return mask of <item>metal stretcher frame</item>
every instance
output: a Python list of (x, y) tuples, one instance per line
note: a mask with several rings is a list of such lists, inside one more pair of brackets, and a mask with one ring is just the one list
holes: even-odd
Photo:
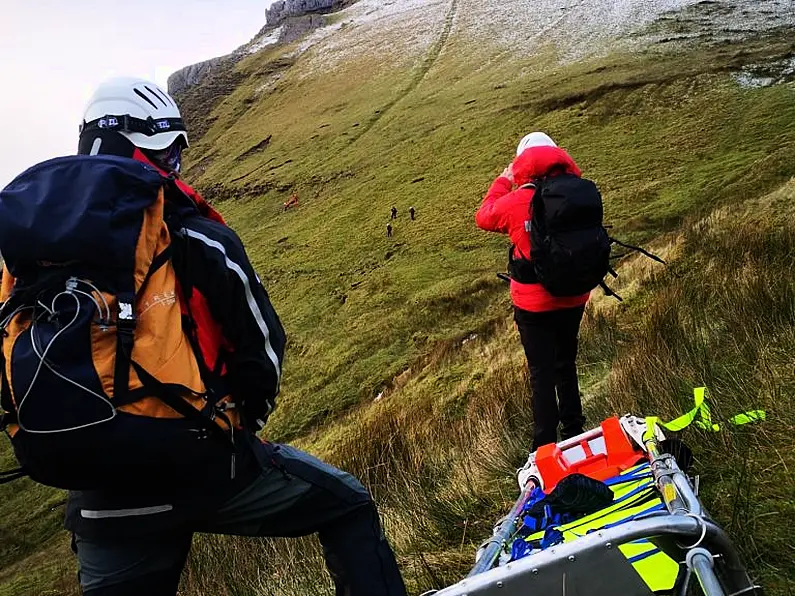
[[(734, 546), (726, 534), (705, 512), (688, 478), (679, 468), (673, 456), (659, 451), (657, 439), (643, 439), (657, 489), (667, 509), (612, 527), (600, 530), (501, 566), (494, 567), (500, 553), (513, 536), (520, 513), (533, 486), (532, 481), (528, 483), (509, 514), (495, 529), (494, 535), (481, 549), (475, 566), (467, 577), (455, 585), (433, 593), (437, 596), (525, 596), (536, 595), (594, 596), (603, 594), (630, 595), (650, 595), (654, 594), (617, 547), (642, 539), (648, 540), (675, 561), (682, 563), (672, 594), (683, 596), (688, 593), (692, 577), (696, 577), (703, 593), (708, 596), (762, 595), (762, 590), (751, 581)], [(639, 419), (625, 417), (631, 425)], [(584, 434), (592, 437), (594, 431)]]

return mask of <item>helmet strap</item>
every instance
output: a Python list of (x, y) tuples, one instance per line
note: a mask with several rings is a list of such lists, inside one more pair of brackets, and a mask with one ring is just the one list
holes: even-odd
[(154, 136), (161, 133), (177, 131), (187, 131), (182, 118), (167, 118), (155, 119), (150, 116), (146, 119), (142, 119), (126, 114), (121, 115), (107, 115), (89, 122), (83, 122), (80, 126), (80, 133), (89, 132), (96, 130), (107, 130), (119, 132), (138, 133), (147, 136)]

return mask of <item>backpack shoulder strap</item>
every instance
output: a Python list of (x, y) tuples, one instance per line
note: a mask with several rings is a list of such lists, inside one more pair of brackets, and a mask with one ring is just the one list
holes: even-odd
[[(220, 399), (229, 392), (229, 388), (219, 371), (212, 370), (206, 361), (197, 335), (198, 325), (192, 306), (192, 299), (194, 291), (194, 286), (191, 273), (191, 259), (188, 253), (189, 244), (185, 234), (181, 231), (183, 226), (182, 218), (177, 212), (168, 216), (166, 220), (172, 239), (172, 246), (176, 244), (174, 253), (177, 258), (174, 262), (174, 268), (179, 288), (179, 299), (182, 306), (183, 316), (183, 327), (185, 335), (197, 361), (199, 372), (208, 394), (207, 399), (215, 405), (215, 400)], [(219, 368), (223, 361), (219, 360)]]
[[(548, 178), (544, 177), (533, 179), (527, 186), (535, 190), (528, 206), (528, 212), (534, 222), (542, 229), (546, 211), (545, 210), (543, 200), (544, 194), (544, 184), (547, 182)], [(531, 230), (527, 230), (528, 234)]]

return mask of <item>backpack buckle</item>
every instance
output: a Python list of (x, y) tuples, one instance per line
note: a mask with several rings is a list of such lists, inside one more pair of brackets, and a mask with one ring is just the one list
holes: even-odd
[(131, 303), (121, 302), (119, 304), (119, 312), (118, 319), (121, 320), (130, 321), (130, 320), (134, 321), (135, 317), (133, 311), (133, 306)]
[(119, 302), (119, 311), (116, 324), (117, 328), (117, 332), (127, 334), (132, 334), (136, 326), (136, 318), (134, 313), (133, 304), (130, 302)]
[(0, 432), (5, 432), (8, 426), (16, 420), (12, 415), (12, 413), (4, 410), (0, 408)]
[(145, 125), (147, 129), (148, 134), (147, 136), (152, 136), (158, 133), (158, 129), (156, 121), (150, 116), (145, 120)]

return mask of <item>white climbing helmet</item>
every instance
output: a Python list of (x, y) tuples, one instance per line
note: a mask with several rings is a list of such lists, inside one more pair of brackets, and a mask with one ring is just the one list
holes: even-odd
[(532, 132), (521, 139), (517, 147), (516, 155), (519, 156), (525, 150), (532, 147), (544, 146), (557, 147), (556, 143), (546, 134), (542, 132)]
[(88, 102), (85, 109), (80, 131), (103, 130), (115, 130), (127, 138), (136, 146), (143, 149), (160, 150), (168, 148), (179, 138), (188, 146), (188, 136), (178, 108), (174, 99), (153, 82), (137, 78), (123, 77), (110, 79), (100, 84)]

